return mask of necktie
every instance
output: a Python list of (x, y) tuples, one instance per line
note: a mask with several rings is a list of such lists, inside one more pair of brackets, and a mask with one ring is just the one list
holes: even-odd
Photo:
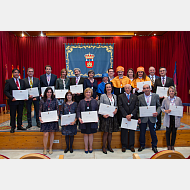
[(18, 79), (16, 79), (16, 84), (19, 91), (20, 89), (20, 85), (19, 87)]
[(162, 80), (162, 84), (164, 87), (165, 78), (163, 76)]
[(154, 82), (153, 75), (151, 79), (153, 85), (154, 87)]
[(127, 94), (127, 97), (129, 101), (129, 94)]
[(30, 86), (32, 89), (33, 83), (32, 78), (30, 78)]

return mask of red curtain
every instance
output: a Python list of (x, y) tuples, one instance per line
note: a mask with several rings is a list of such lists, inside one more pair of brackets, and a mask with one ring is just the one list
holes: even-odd
[[(21, 71), (21, 76), (23, 76), (22, 69), (24, 65), (27, 71), (27, 67), (33, 67), (35, 71), (35, 77), (39, 77), (46, 72), (44, 66), (48, 64), (52, 66), (52, 73), (56, 74), (59, 78), (61, 69), (65, 67), (65, 49), (64, 43), (114, 43), (114, 69), (120, 65), (125, 67), (125, 75), (128, 68), (132, 68), (136, 71), (138, 66), (145, 66), (145, 71), (148, 75), (148, 68), (153, 65), (156, 69), (156, 74), (159, 75), (159, 67), (162, 66), (166, 67), (168, 77), (173, 77), (175, 61), (177, 61), (178, 90), (178, 94), (182, 99), (183, 102), (189, 102), (190, 96), (188, 93), (189, 85), (190, 57), (189, 59), (190, 51), (190, 32), (168, 32), (162, 36), (144, 37), (145, 36), (128, 38), (126, 37), (110, 37), (106, 38), (100, 37), (70, 37), (66, 38), (62, 37), (26, 37), (28, 38), (14, 37), (10, 32), (0, 32), (0, 54), (1, 78), (2, 82), (0, 84), (2, 90), (4, 87), (5, 74), (3, 70), (6, 63), (8, 64), (9, 78), (11, 78), (11, 65), (13, 64), (15, 68), (18, 63)], [(2, 103), (3, 90), (0, 92), (1, 101)]]

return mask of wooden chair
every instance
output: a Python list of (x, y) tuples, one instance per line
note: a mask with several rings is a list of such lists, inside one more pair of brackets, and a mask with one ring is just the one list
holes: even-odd
[(9, 159), (9, 158), (5, 156), (0, 154), (0, 159)]
[(32, 154), (28, 154), (21, 157), (20, 159), (51, 159), (49, 157), (43, 154), (37, 153), (30, 153)]
[[(165, 150), (161, 151), (153, 155), (150, 159), (185, 159), (185, 158), (180, 152), (172, 150)], [(139, 155), (136, 153), (133, 154), (133, 159), (140, 159)]]
[(5, 107), (5, 114), (6, 112), (6, 104), (0, 104), (1, 111), (1, 115), (3, 115), (3, 107)]

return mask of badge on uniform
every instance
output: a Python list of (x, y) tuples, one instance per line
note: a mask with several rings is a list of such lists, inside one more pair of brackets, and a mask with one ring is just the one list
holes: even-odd
[(89, 107), (86, 108), (89, 109)]

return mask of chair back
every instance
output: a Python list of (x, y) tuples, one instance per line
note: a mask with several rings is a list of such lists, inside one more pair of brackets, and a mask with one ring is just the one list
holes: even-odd
[(185, 159), (185, 158), (180, 152), (172, 150), (163, 150), (165, 151), (161, 151), (153, 155), (150, 159)]
[(5, 156), (0, 154), (0, 159), (9, 159), (9, 158)]
[(49, 157), (43, 154), (37, 153), (30, 153), (32, 154), (28, 154), (21, 157), (20, 159), (51, 159)]

